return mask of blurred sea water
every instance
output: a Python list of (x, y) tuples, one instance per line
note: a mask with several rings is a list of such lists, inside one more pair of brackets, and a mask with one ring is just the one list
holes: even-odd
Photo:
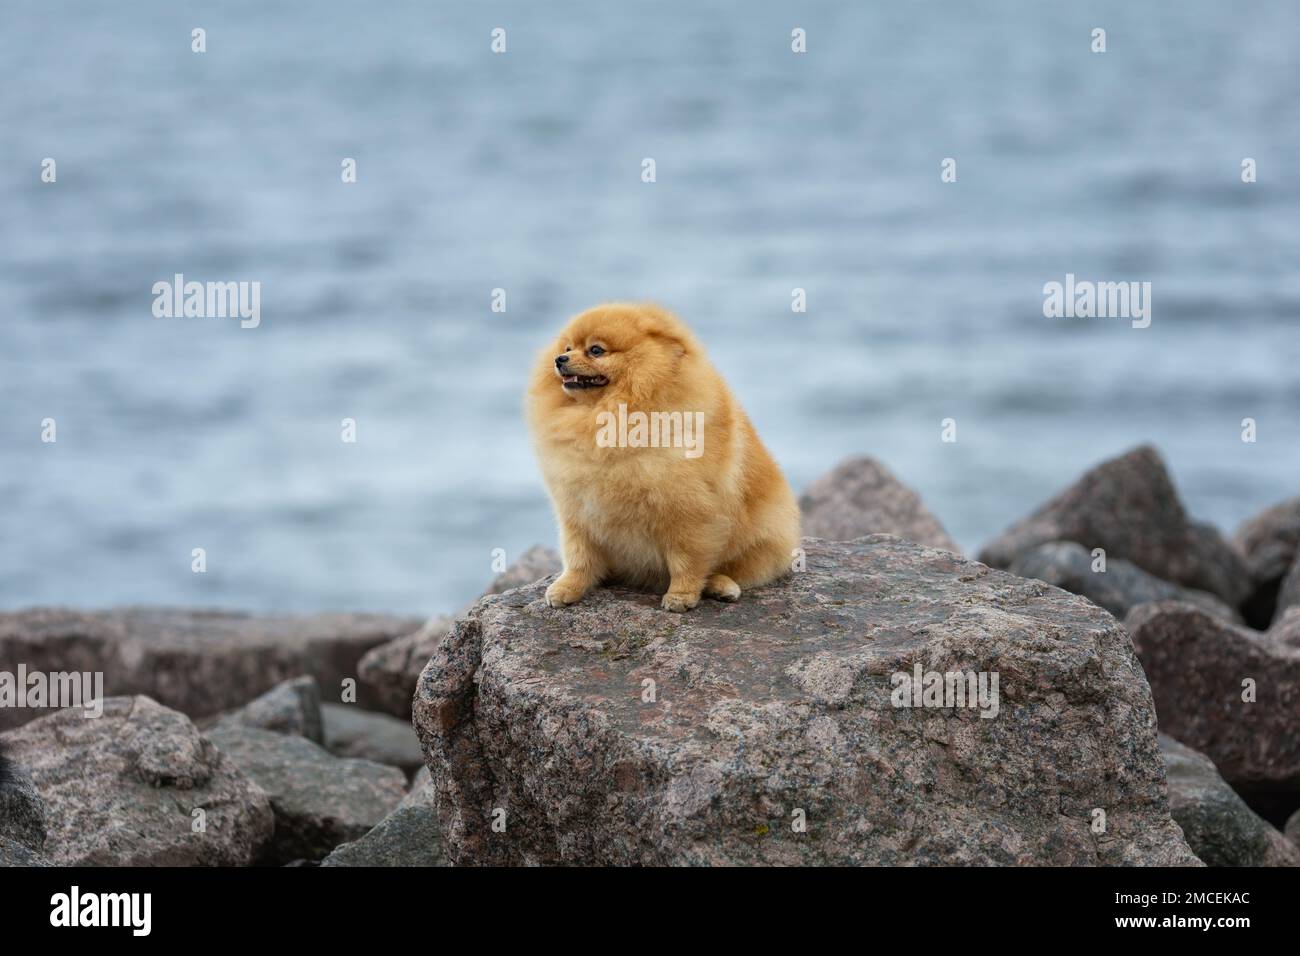
[[(512, 556), (555, 533), (520, 411), (532, 357), (569, 315), (601, 300), (651, 298), (676, 310), (699, 332), (797, 490), (852, 452), (875, 454), (916, 490), (970, 552), (1094, 463), (1146, 440), (1162, 449), (1191, 512), (1225, 527), (1300, 489), (1300, 57), (1300, 6), (1286, 2), (1139, 4), (436, 3), (82, 3), (7, 4), (0, 15), (0, 540), (0, 605), (172, 603), (282, 610), (351, 609), (427, 612), (457, 608), (489, 579), (492, 548)], [(1044, 319), (1042, 286), (1065, 277), (1152, 283), (1153, 324), (1139, 331), (1122, 320)], [(154, 319), (151, 286), (179, 271), (192, 280), (261, 282), (262, 323), (254, 330), (227, 319)], [(39, 182), (42, 158), (57, 159), (57, 184)], [(808, 53), (790, 52), (791, 28), (807, 30)], [(491, 54), (490, 32), (505, 27), (509, 52)], [(190, 52), (191, 28), (207, 30), (207, 53)], [(357, 159), (358, 182), (340, 182), (342, 158)], [(1259, 182), (1241, 183), (1242, 158), (1257, 160)], [(357, 443), (340, 442), (341, 419), (357, 420)], [(941, 419), (957, 420), (957, 443), (940, 442)], [(957, 159), (957, 183), (939, 181), (944, 157)], [(42, 419), (57, 420), (57, 443), (40, 442)], [(807, 290), (807, 313), (791, 312), (791, 289)], [(207, 574), (190, 572), (195, 547), (207, 549)], [(641, 182), (642, 158), (656, 159), (657, 183)], [(1107, 53), (1089, 50), (1096, 26), (1107, 29)], [(1240, 441), (1245, 417), (1258, 421), (1258, 442)], [(490, 311), (492, 289), (507, 290), (507, 312)]]

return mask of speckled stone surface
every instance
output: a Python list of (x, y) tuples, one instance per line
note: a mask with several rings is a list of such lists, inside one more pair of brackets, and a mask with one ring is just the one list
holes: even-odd
[[(3, 739), (13, 759), (29, 772), (44, 803), (47, 834), (43, 853), (55, 864), (136, 866), (249, 865), (272, 837), (273, 819), (267, 795), (201, 734), (187, 717), (144, 696), (107, 698), (102, 717), (86, 719), (79, 710), (63, 710), (6, 733)], [(202, 811), (202, 829), (195, 827), (197, 809)]]
[[(783, 582), (747, 592), (736, 605), (706, 601), (684, 616), (664, 613), (657, 595), (601, 588), (570, 609), (547, 608), (544, 581), (483, 600), (444, 639), (420, 679), (413, 713), (432, 775), (442, 836), (455, 863), (756, 864), (1198, 864), (1170, 815), (1150, 693), (1124, 630), (1112, 616), (1080, 597), (890, 536), (876, 535), (845, 543), (806, 539), (807, 568)], [(927, 670), (999, 673), (999, 710), (991, 720), (968, 708), (895, 707), (891, 674)]]
[(1192, 521), (1187, 515), (1160, 455), (1151, 446), (1142, 446), (1090, 469), (1076, 482), (981, 549), (978, 559), (994, 567), (1006, 568), (1022, 553), (1042, 543), (1061, 540), (1073, 541), (1089, 549), (1104, 548), (1108, 558), (1123, 558), (1163, 580), (1212, 593), (1236, 609), (1254, 587), (1243, 557), (1212, 526)]

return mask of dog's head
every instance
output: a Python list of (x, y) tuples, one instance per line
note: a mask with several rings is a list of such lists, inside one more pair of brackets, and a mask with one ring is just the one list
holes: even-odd
[(572, 402), (593, 404), (610, 395), (633, 404), (647, 402), (685, 373), (683, 366), (688, 357), (698, 354), (699, 346), (684, 325), (664, 309), (648, 304), (609, 303), (589, 309), (572, 319), (549, 350), (542, 352), (535, 388), (549, 389)]

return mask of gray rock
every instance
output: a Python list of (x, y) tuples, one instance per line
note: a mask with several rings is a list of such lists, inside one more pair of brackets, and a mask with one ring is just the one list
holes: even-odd
[(107, 698), (102, 718), (86, 719), (79, 710), (63, 710), (28, 723), (2, 736), (14, 760), (28, 770), (44, 802), (47, 837), (44, 853), (56, 864), (130, 866), (246, 865), (254, 861), (272, 836), (273, 820), (267, 796), (197, 730), (189, 718), (144, 696)]
[(875, 533), (893, 534), (919, 543), (960, 553), (959, 549), (933, 514), (925, 507), (917, 493), (903, 484), (880, 461), (862, 456), (847, 459), (812, 484), (800, 498), (803, 530), (807, 536), (836, 540), (848, 540)]
[[(327, 693), (336, 692), (344, 678), (355, 679), (357, 663), (367, 650), (415, 630), (419, 619), (363, 614), (327, 614), (308, 616), (254, 616), (233, 612), (167, 608), (124, 608), (91, 613), (53, 607), (0, 614), (0, 661), (24, 662), (29, 671), (103, 673), (106, 696), (143, 694), (198, 719), (238, 707), (281, 681), (305, 674), (313, 675)], [(23, 708), (0, 708), (0, 730), (50, 712)]]
[[(1284, 649), (1300, 651), (1300, 607), (1292, 607), (1281, 609), (1277, 622), (1266, 632), (1267, 639), (1274, 645)], [(1300, 708), (1296, 713), (1300, 717)]]
[(301, 736), (316, 743), (324, 743), (324, 737), (319, 686), (313, 676), (302, 676), (282, 683), (240, 708), (210, 722), (210, 726), (246, 726)]
[(1171, 814), (1182, 829), (1189, 845), (1199, 858), (1209, 866), (1300, 866), (1300, 849), (1290, 844), (1277, 829), (1258, 817), (1223, 779), (1206, 756), (1161, 733), (1159, 740), (1166, 764)]
[(1279, 593), (1288, 575), (1288, 569), (1300, 559), (1300, 496), (1276, 504), (1242, 523), (1234, 535), (1234, 544), (1244, 556), (1253, 580), (1253, 590), (1241, 607), (1249, 625), (1264, 630), (1282, 613), (1284, 601), (1292, 604), (1297, 598), (1295, 590), (1299, 585), (1293, 577), (1285, 597)]
[[(808, 568), (781, 583), (751, 590), (736, 605), (707, 602), (685, 616), (662, 613), (657, 595), (605, 587), (565, 610), (546, 607), (543, 582), (484, 599), (447, 636), (420, 678), (413, 715), (432, 773), (442, 836), (456, 864), (1198, 864), (1169, 815), (1151, 696), (1124, 631), (1112, 616), (1080, 597), (890, 536), (876, 535), (847, 543), (804, 539)], [(894, 675), (911, 675), (915, 664), (927, 671), (999, 674), (996, 717), (971, 708), (895, 707)], [(1097, 811), (1105, 812), (1106, 828), (1094, 834)]]
[(322, 862), (322, 866), (448, 867), (452, 865), (443, 844), (438, 826), (437, 813), (433, 803), (433, 790), (427, 783), (427, 776), (424, 784), (417, 784), (394, 811), (361, 839), (338, 847)]
[(1300, 556), (1297, 556), (1289, 571), (1281, 582), (1277, 599), (1275, 612), (1273, 619), (1274, 623), (1280, 623), (1286, 612), (1290, 609), (1300, 607)]
[(1011, 564), (1008, 570), (1023, 577), (1034, 578), (1087, 598), (1122, 619), (1132, 608), (1143, 603), (1162, 600), (1185, 600), (1234, 623), (1241, 623), (1241, 619), (1233, 609), (1213, 595), (1171, 584), (1122, 559), (1108, 558), (1105, 572), (1092, 571), (1094, 560), (1090, 551), (1075, 542), (1058, 541), (1038, 546), (1019, 555)]
[(47, 858), (36, 852), (26, 845), (10, 838), (0, 835), (0, 868), (11, 867), (49, 867), (53, 865)]
[(1300, 847), (1300, 809), (1298, 809), (1287, 819), (1284, 830), (1284, 834), (1295, 846)]
[(386, 714), (362, 710), (357, 705), (343, 704), (327, 704), (322, 707), (326, 748), (337, 756), (361, 758), (396, 767), (411, 772), (422, 766), (423, 762), (419, 741), (410, 723)]
[[(367, 653), (358, 666), (360, 681), (376, 708), (409, 722), (411, 712), (411, 701), (419, 675), (440, 642), (450, 629), (454, 616), (434, 615), (416, 632), (388, 643)], [(490, 583), (484, 594), (495, 594), (533, 582), (562, 570), (561, 556), (553, 549), (534, 544)], [(467, 613), (468, 607), (459, 613)]]
[(433, 798), (432, 779), (428, 766), (423, 766), (415, 773), (403, 803), (415, 801), (426, 801), (431, 802)]
[[(1265, 634), (1226, 622), (1198, 607), (1176, 601), (1140, 605), (1128, 615), (1125, 623), (1151, 687), (1161, 730), (1209, 757), (1223, 777), (1257, 809), (1265, 801), (1300, 799), (1300, 737), (1295, 728), (1300, 709), (1300, 646), (1291, 647), (1277, 628)], [(1246, 679), (1253, 681), (1255, 701), (1243, 700)]]
[(211, 730), (212, 741), (268, 794), (275, 817), (275, 835), (264, 861), (279, 864), (300, 860), (319, 860), (340, 844), (363, 837), (391, 811), (404, 797), (406, 778), (398, 769), (364, 760), (338, 758), (305, 738), (248, 727), (224, 727)]
[(1300, 549), (1300, 495), (1274, 505), (1244, 522), (1235, 533), (1234, 541), (1245, 556), (1252, 575), (1259, 581), (1280, 581), (1295, 560)]
[(1088, 550), (1105, 548), (1108, 560), (1123, 559), (1164, 580), (1214, 594), (1235, 609), (1251, 591), (1253, 582), (1242, 558), (1211, 526), (1191, 521), (1187, 515), (1160, 456), (1151, 446), (1143, 446), (1092, 468), (1075, 483), (985, 546), (978, 558), (993, 567), (1006, 568), (1022, 553), (1050, 541), (1074, 541)]
[(45, 816), (43, 802), (29, 774), (0, 748), (0, 837), (22, 844), (30, 850), (39, 853), (43, 849), (46, 838)]

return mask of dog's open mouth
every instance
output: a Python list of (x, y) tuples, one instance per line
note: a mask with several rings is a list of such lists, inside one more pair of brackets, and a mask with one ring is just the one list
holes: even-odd
[(587, 389), (601, 387), (608, 384), (608, 379), (599, 375), (588, 376), (573, 374), (562, 374), (562, 381), (564, 389)]

